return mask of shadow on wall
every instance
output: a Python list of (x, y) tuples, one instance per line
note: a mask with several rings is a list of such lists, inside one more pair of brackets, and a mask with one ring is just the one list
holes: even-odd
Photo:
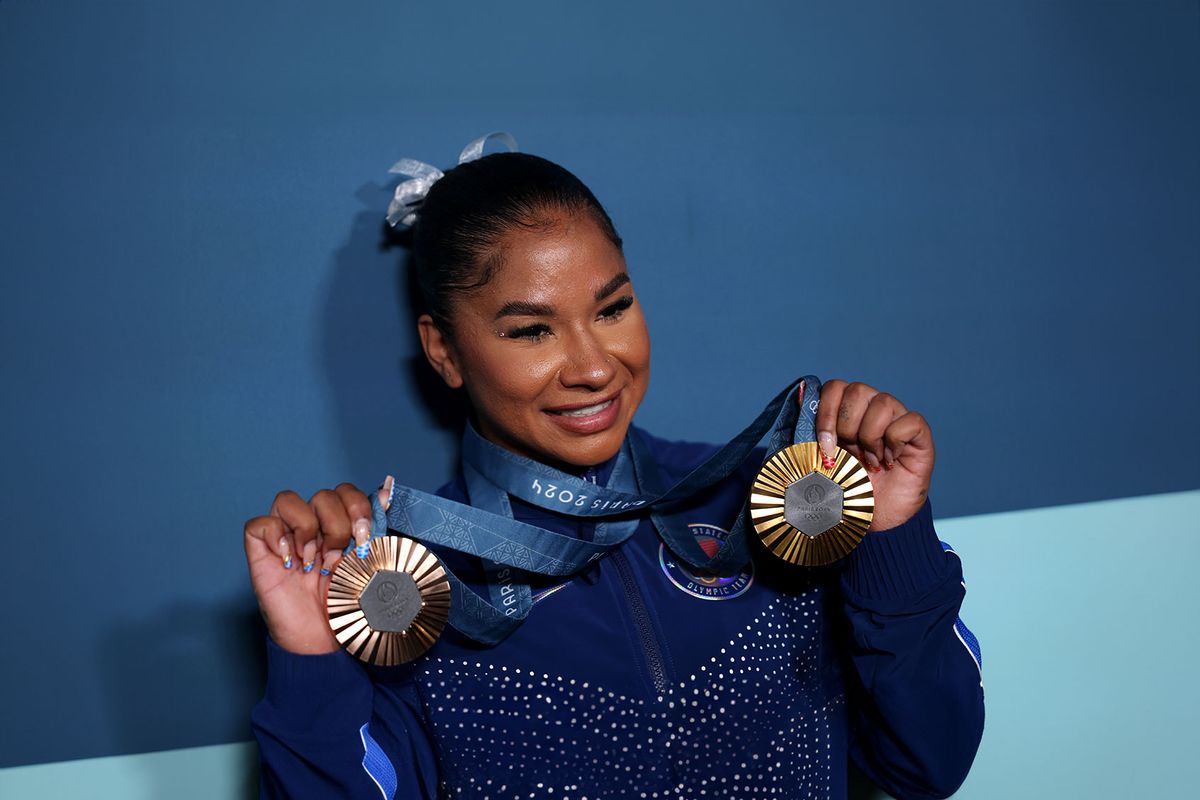
[(467, 412), (460, 392), (449, 391), (426, 363), (414, 325), (422, 304), (412, 262), (410, 233), (392, 229), (382, 218), (391, 192), (381, 185), (365, 184), (354, 195), (364, 208), (355, 217), (344, 245), (335, 253), (332, 273), (326, 286), (319, 345), (335, 410), (335, 421), (347, 462), (357, 475), (364, 469), (377, 470), (397, 437), (416, 427), (454, 433), (450, 438), (456, 442)]
[[(111, 748), (115, 753), (139, 753), (161, 750), (168, 741), (171, 748), (213, 744), (206, 731), (199, 731), (195, 721), (214, 717), (213, 702), (222, 704), (221, 741), (243, 741), (250, 738), (249, 710), (260, 699), (265, 681), (263, 650), (265, 630), (256, 608), (240, 598), (220, 605), (192, 603), (153, 608), (148, 618), (134, 619), (109, 629), (101, 640), (96, 660), (106, 692)], [(169, 797), (179, 793), (179, 775), (170, 771), (168, 762), (141, 761), (147, 770), (161, 763), (163, 772), (148, 776), (154, 791), (145, 796)], [(257, 796), (257, 760), (248, 757), (238, 784), (247, 798)]]
[[(246, 594), (222, 603), (178, 603), (168, 607), (149, 605), (145, 617), (127, 620), (102, 634), (95, 660), (105, 688), (111, 753), (139, 753), (251, 739), (249, 712), (261, 698), (265, 680), (265, 631), (254, 600)], [(386, 443), (381, 444), (379, 419), (393, 420), (408, 401), (418, 406), (417, 411), (401, 411), (410, 424), (454, 429), (463, 419), (461, 401), (440, 382), (424, 361), (413, 327), (415, 301), (406, 241), (380, 221), (388, 199), (383, 187), (367, 185), (355, 193), (366, 209), (356, 215), (345, 243), (334, 255), (334, 267), (327, 286), (317, 336), (336, 410), (334, 422), (347, 462), (358, 475), (386, 457)], [(177, 792), (179, 775), (152, 775), (153, 796), (169, 797)], [(244, 778), (237, 779), (247, 798), (257, 796), (257, 758), (245, 764)], [(410, 401), (413, 384), (418, 388), (419, 400)], [(368, 369), (375, 370), (370, 381), (362, 379)], [(397, 426), (384, 426), (390, 435)], [(374, 391), (361, 390), (367, 382)]]
[(457, 440), (465, 422), (468, 408), (463, 391), (450, 390), (428, 363), (423, 353), (416, 329), (416, 320), (425, 310), (413, 256), (411, 232), (398, 232), (385, 222), (382, 226), (383, 249), (403, 248), (397, 275), (398, 299), (397, 308), (407, 308), (406, 327), (411, 339), (413, 354), (404, 359), (408, 377), (416, 388), (423, 404), (439, 428), (453, 432)]

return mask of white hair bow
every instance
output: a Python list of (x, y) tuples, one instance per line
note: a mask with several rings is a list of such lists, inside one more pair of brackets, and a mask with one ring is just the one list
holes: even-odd
[[(389, 173), (410, 176), (398, 185), (387, 211), (387, 220), (393, 227), (399, 224), (410, 226), (417, 220), (417, 211), (424, 200), (431, 186), (445, 174), (432, 165), (413, 159), (404, 158), (399, 161), (389, 169)], [(486, 143), (493, 139), (504, 144), (511, 153), (518, 149), (515, 139), (506, 132), (493, 132), (469, 142), (459, 156), (458, 165), (481, 158)]]

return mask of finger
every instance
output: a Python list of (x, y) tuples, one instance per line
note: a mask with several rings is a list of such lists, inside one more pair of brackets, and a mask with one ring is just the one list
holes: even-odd
[(351, 520), (340, 494), (336, 491), (325, 489), (314, 494), (309, 503), (319, 521), (320, 530), (326, 542), (327, 547), (336, 547), (340, 541), (343, 547), (345, 542), (349, 541), (351, 526)]
[(880, 392), (872, 397), (862, 417), (858, 431), (858, 441), (869, 469), (877, 471), (881, 465), (893, 461), (885, 455), (884, 432), (895, 419), (907, 412), (900, 402), (890, 394)]
[(304, 543), (315, 538), (319, 529), (319, 523), (316, 515), (307, 503), (293, 491), (285, 490), (277, 495), (272, 504), (270, 514), (281, 519), (286, 529), (285, 533), (291, 534), (295, 546), (302, 547)]
[(357, 556), (361, 558), (366, 558), (369, 552), (369, 545), (371, 530), (371, 525), (369, 520), (363, 519), (355, 520), (353, 527), (353, 536), (355, 543), (355, 551)]
[(291, 537), (285, 534), (279, 538), (278, 545), (283, 567), (290, 570), (294, 565), (294, 548), (291, 542)]
[(381, 506), (385, 512), (390, 508), (392, 494), (394, 483), (394, 479), (392, 475), (387, 475), (378, 493), (378, 499)]
[(868, 385), (856, 382), (847, 385), (843, 393), (837, 411), (836, 429), (839, 443), (844, 448), (852, 451), (856, 457), (862, 458), (862, 450), (859, 444), (859, 430), (863, 418), (870, 402), (878, 392)]
[[(334, 490), (340, 499), (350, 522), (343, 538), (340, 534), (327, 543), (327, 548), (341, 550), (345, 548), (353, 534), (354, 526), (359, 524), (359, 520), (367, 520), (367, 526), (369, 531), (372, 513), (370, 501), (367, 496), (351, 483), (341, 483)], [(325, 531), (328, 538), (329, 532)]]
[(370, 518), (372, 511), (370, 501), (366, 494), (350, 483), (340, 483), (334, 490), (341, 498), (346, 509), (351, 519)]
[(836, 379), (824, 383), (821, 387), (820, 399), (817, 411), (816, 420), (817, 440), (822, 451), (827, 457), (833, 458), (837, 443), (837, 438), (836, 434), (838, 409), (841, 403), (843, 393), (847, 385), (845, 381)]
[(886, 445), (892, 452), (896, 460), (900, 459), (903, 453), (909, 448), (922, 452), (932, 452), (934, 448), (931, 430), (926, 420), (919, 412), (909, 411), (896, 419), (889, 425), (884, 434), (884, 440)]
[(320, 576), (328, 576), (333, 572), (342, 557), (341, 551), (331, 550), (325, 552), (322, 556), (322, 565), (320, 572)]
[(303, 573), (307, 574), (313, 571), (318, 550), (318, 545), (316, 539), (308, 541), (301, 549), (302, 561), (302, 569)]
[(317, 557), (320, 568), (315, 576), (320, 597), (327, 598), (332, 582), (332, 575), (343, 557), (342, 552), (331, 550), (323, 553), (318, 553)]
[(246, 521), (244, 528), (244, 544), (248, 560), (255, 561), (268, 557), (272, 558), (281, 557), (281, 552), (279, 542), (283, 539), (287, 531), (283, 522), (278, 516), (259, 516)]

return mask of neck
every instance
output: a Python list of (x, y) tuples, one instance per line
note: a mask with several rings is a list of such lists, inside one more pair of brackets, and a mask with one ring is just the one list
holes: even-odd
[(607, 459), (596, 464), (576, 464), (538, 456), (523, 449), (511, 446), (504, 441), (482, 431), (476, 421), (472, 418), (467, 422), (468, 435), (472, 435), (486, 444), (520, 458), (529, 460), (576, 477), (583, 477), (590, 472), (601, 482), (606, 480), (619, 454), (615, 454)]

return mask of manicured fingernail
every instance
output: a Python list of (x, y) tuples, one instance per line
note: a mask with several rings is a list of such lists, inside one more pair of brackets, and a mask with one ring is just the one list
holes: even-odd
[(352, 533), (357, 543), (364, 543), (369, 540), (371, 531), (371, 523), (369, 519), (365, 518), (360, 518), (353, 523), (352, 528)]
[(319, 574), (323, 576), (327, 576), (331, 574), (331, 570), (328, 569), (323, 567), (319, 572)]
[(836, 449), (836, 438), (833, 433), (826, 431), (818, 432), (817, 438), (821, 451), (829, 458), (833, 459)]
[(356, 543), (355, 553), (361, 558), (365, 558), (369, 552), (369, 544), (371, 529), (371, 525), (369, 520), (362, 518), (354, 522), (352, 528), (353, 536)]
[(885, 467), (890, 468), (888, 466), (889, 464), (894, 465), (895, 458), (890, 448), (885, 445), (883, 456), (884, 454), (884, 461)]
[(335, 551), (330, 551), (325, 554), (323, 558), (323, 565), (320, 571), (320, 575), (327, 575), (331, 574), (341, 556), (339, 552)]
[(285, 569), (292, 569), (293, 562), (289, 546), (286, 537), (281, 537), (279, 544), (282, 562)]
[(863, 452), (863, 458), (866, 468), (869, 472), (875, 473), (881, 470), (878, 460), (872, 452)]
[(394, 484), (394, 477), (388, 474), (379, 492), (379, 500), (382, 507), (385, 512), (390, 508), (391, 497)]
[(310, 541), (303, 547), (303, 573), (310, 573), (313, 569), (315, 565), (316, 545), (315, 541)]
[(822, 465), (825, 470), (833, 470), (836, 466), (836, 460), (822, 452), (821, 455)]

